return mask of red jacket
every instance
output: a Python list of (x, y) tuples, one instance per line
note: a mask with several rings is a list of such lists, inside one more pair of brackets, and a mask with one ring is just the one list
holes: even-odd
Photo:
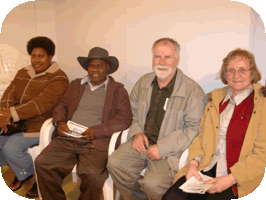
[[(109, 76), (111, 82), (108, 84), (103, 113), (102, 124), (97, 125), (93, 127), (96, 138), (93, 142), (96, 150), (101, 151), (107, 151), (109, 146), (110, 139), (113, 133), (119, 131), (127, 129), (131, 125), (132, 121), (132, 113), (130, 105), (129, 97), (127, 92), (121, 83), (115, 82), (113, 78)], [(71, 120), (73, 115), (77, 108), (82, 96), (85, 89), (86, 84), (81, 85), (81, 79), (77, 79), (72, 81), (64, 96), (56, 107), (53, 111), (53, 123), (60, 121), (66, 121)]]

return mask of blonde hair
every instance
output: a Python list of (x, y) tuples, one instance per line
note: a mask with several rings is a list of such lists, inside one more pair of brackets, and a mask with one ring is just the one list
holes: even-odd
[(236, 48), (238, 49), (233, 50), (223, 59), (223, 63), (220, 70), (220, 77), (221, 81), (225, 84), (229, 84), (228, 83), (226, 79), (226, 69), (230, 61), (236, 58), (236, 57), (240, 57), (245, 58), (249, 60), (250, 69), (253, 78), (251, 83), (256, 83), (261, 80), (261, 75), (259, 71), (258, 70), (255, 60), (254, 54), (246, 50), (240, 48)]

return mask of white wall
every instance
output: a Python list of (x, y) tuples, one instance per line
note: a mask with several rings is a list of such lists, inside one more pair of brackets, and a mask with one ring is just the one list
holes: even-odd
[(251, 24), (250, 28), (251, 32), (250, 43), (250, 49), (254, 54), (256, 59), (256, 63), (262, 75), (262, 80), (259, 82), (264, 85), (265, 85), (266, 71), (266, 55), (265, 57), (266, 49), (266, 40), (265, 27), (263, 22), (260, 16), (255, 10), (251, 8), (250, 14)]
[(27, 41), (32, 38), (36, 36), (35, 27), (36, 22), (35, 21), (35, 14), (34, 3), (33, 1), (29, 1), (29, 2), (21, 4), (13, 8), (7, 15), (4, 21), (3, 22), (1, 29), (0, 39), (0, 43), (6, 43), (11, 45), (21, 50), (22, 52), (27, 53), (26, 46)]
[(251, 10), (249, 6), (238, 2), (205, 0), (200, 1), (194, 0), (183, 1), (179, 0), (164, 0), (164, 3), (151, 0), (137, 0), (133, 1), (121, 0), (102, 1), (98, 0), (81, 0), (77, 1), (63, 0), (36, 0), (35, 4), (31, 2), (23, 4), (12, 10), (4, 21), (0, 41), (6, 41), (24, 51), (27, 40), (37, 35), (45, 35), (52, 38), (56, 44), (56, 54), (54, 58), (68, 75), (71, 80), (75, 78), (84, 76), (86, 73), (79, 65), (75, 57), (86, 56), (92, 47), (99, 46), (106, 48), (111, 55), (118, 57), (120, 64), (119, 71), (112, 75), (115, 79), (124, 83), (129, 92), (137, 80), (143, 74), (151, 71), (151, 45), (157, 39), (163, 37), (171, 37), (177, 40), (181, 45), (181, 59), (179, 67), (189, 76), (201, 84), (206, 92), (223, 85), (219, 80), (214, 80), (220, 68), (222, 59), (231, 50), (238, 47), (250, 49)]

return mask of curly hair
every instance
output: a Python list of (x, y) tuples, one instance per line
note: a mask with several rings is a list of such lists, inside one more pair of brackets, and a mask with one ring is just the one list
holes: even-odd
[(40, 36), (36, 37), (35, 37), (29, 40), (27, 44), (27, 51), (30, 56), (34, 48), (39, 47), (45, 50), (48, 55), (50, 56), (54, 56), (55, 52), (55, 45), (53, 41), (47, 37)]
[(169, 43), (168, 42), (172, 43), (175, 47), (175, 57), (178, 58), (179, 58), (180, 54), (180, 46), (177, 41), (173, 40), (175, 39), (164, 37), (166, 38), (161, 38), (155, 41), (152, 46), (152, 55), (154, 55), (154, 49), (157, 44), (163, 42), (165, 44)]
[(246, 50), (240, 48), (236, 48), (238, 49), (233, 50), (223, 59), (223, 63), (220, 70), (220, 78), (221, 80), (225, 85), (229, 83), (227, 82), (226, 77), (226, 69), (230, 61), (236, 58), (236, 57), (240, 57), (245, 58), (249, 60), (250, 69), (253, 78), (251, 83), (256, 83), (261, 80), (261, 75), (257, 67), (255, 60), (254, 54)]

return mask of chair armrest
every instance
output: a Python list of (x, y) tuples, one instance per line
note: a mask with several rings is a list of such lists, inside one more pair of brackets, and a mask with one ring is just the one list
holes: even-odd
[(114, 152), (116, 143), (118, 138), (120, 134), (121, 133), (122, 133), (121, 140), (121, 144), (125, 142), (126, 142), (128, 134), (128, 130), (130, 129), (125, 129), (127, 130), (120, 131), (113, 134), (110, 141), (109, 145), (108, 154), (109, 156)]
[(55, 128), (52, 122), (52, 119), (54, 118), (50, 118), (46, 120), (43, 124), (40, 131), (40, 140), (39, 145), (41, 149), (43, 149), (50, 143), (52, 138), (52, 134)]
[(179, 165), (179, 170), (185, 166), (186, 164), (187, 166), (187, 160), (189, 152), (189, 151), (188, 147), (182, 154), (180, 158)]
[(129, 128), (125, 130), (124, 130), (121, 137), (121, 144), (127, 141), (128, 136), (129, 132)]
[(117, 142), (117, 138), (118, 138), (121, 132), (121, 131), (114, 133), (112, 136), (109, 144), (108, 155), (109, 156), (114, 152), (116, 143)]

